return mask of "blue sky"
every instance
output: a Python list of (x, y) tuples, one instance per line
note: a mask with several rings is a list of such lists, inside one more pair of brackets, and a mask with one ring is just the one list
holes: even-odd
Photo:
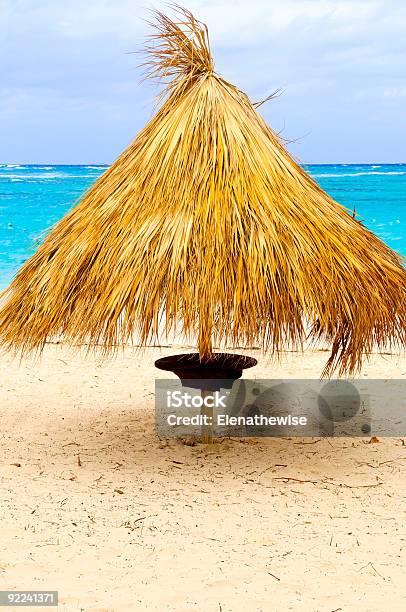
[[(255, 102), (279, 87), (285, 88), (282, 96), (262, 107), (261, 112), (271, 126), (287, 139), (296, 141), (288, 147), (302, 161), (308, 163), (406, 162), (406, 1), (401, 0), (231, 0), (214, 2), (210, 0), (188, 0), (187, 7), (208, 24), (217, 71), (247, 93)], [(141, 71), (136, 67), (141, 57), (128, 53), (141, 49), (150, 27), (143, 21), (148, 18), (148, 8), (167, 8), (167, 3), (132, 0), (0, 0), (0, 162), (19, 163), (110, 163), (133, 138), (151, 116), (157, 87), (141, 81)]]

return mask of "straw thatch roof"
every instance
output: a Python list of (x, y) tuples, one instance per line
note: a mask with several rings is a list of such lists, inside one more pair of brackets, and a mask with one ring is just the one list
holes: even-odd
[(148, 49), (150, 74), (169, 80), (160, 109), (138, 136), (65, 217), (52, 230), (34, 255), (25, 263), (10, 286), (0, 314), (0, 342), (23, 352), (42, 348), (47, 339), (62, 337), (68, 342), (101, 345), (107, 353), (136, 334), (143, 344), (156, 339), (164, 321), (165, 332), (176, 328), (197, 338), (203, 359), (220, 340), (234, 346), (259, 344), (266, 350), (276, 353), (289, 344), (300, 345), (310, 328), (312, 337), (333, 343), (326, 373), (338, 366), (341, 373), (355, 371), (361, 362), (363, 352), (390, 344), (405, 345), (405, 270), (401, 258), (327, 195), (292, 158), (244, 93), (215, 73), (205, 26), (183, 9), (175, 22), (158, 12), (156, 22), (157, 30)]

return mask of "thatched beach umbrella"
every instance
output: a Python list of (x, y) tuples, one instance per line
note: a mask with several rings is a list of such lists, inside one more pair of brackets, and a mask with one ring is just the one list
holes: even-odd
[(42, 349), (47, 340), (54, 338), (101, 347), (107, 354), (136, 336), (145, 345), (174, 330), (196, 338), (201, 361), (208, 362), (215, 345), (246, 346), (258, 345), (273, 355), (292, 345), (300, 347), (306, 338), (331, 342), (332, 350), (325, 372), (353, 373), (360, 366), (363, 353), (389, 345), (404, 346), (406, 329), (405, 272), (401, 258), (331, 198), (293, 160), (275, 133), (268, 127), (247, 95), (215, 73), (206, 27), (185, 10), (180, 10), (177, 21), (156, 13), (156, 32), (148, 49), (150, 75), (164, 78), (167, 83), (160, 109), (132, 143), (84, 195), (79, 203), (55, 226), (33, 256), (23, 266), (4, 295), (0, 317), (0, 343), (24, 353)]

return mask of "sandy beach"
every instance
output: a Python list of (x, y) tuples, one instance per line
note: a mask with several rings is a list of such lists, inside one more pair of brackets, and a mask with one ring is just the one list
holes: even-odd
[[(110, 611), (155, 610), (212, 612), (305, 610), (311, 612), (405, 610), (406, 590), (404, 579), (405, 543), (406, 440), (391, 438), (372, 443), (367, 439), (227, 439), (209, 446), (186, 446), (175, 440), (158, 440), (154, 430), (154, 379), (165, 375), (152, 367), (156, 357), (183, 351), (178, 347), (148, 349), (141, 354), (130, 348), (105, 364), (57, 345), (47, 345), (41, 361), (19, 361), (3, 354), (0, 399), (2, 426), (1, 465), (1, 589), (58, 589), (61, 611)], [(258, 377), (319, 377), (327, 353), (308, 350), (305, 355), (287, 353), (279, 365), (270, 366), (257, 351), (249, 351), (260, 360), (252, 374)], [(387, 355), (373, 356), (360, 375), (378, 378), (406, 377), (406, 358)]]
[[(406, 612), (406, 184), (404, 86), (406, 2), (285, 2), (194, 2), (190, 8), (161, 1), (62, 3), (1, 1), (0, 39), (5, 60), (1, 86), (0, 217), (0, 606), (68, 612)], [(58, 593), (58, 600), (44, 605), (38, 595)], [(7, 599), (29, 591), (28, 599)], [(231, 384), (242, 374), (247, 384)]]

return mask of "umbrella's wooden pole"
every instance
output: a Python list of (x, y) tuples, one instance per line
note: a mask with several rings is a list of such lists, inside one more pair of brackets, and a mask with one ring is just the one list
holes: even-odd
[[(210, 318), (201, 316), (199, 323), (198, 349), (199, 351), (201, 362), (211, 356), (212, 352), (212, 341), (211, 337), (212, 327), (210, 323)], [(208, 424), (202, 426), (202, 442), (208, 444), (213, 444), (213, 407), (208, 407), (203, 404), (201, 411), (201, 415), (207, 417)], [(212, 394), (212, 392), (206, 389), (202, 388), (201, 392), (201, 396), (203, 400)]]
[[(208, 425), (202, 425), (202, 439), (203, 443), (208, 444), (213, 444), (213, 406), (208, 407), (204, 403), (201, 409), (201, 415), (207, 417)], [(202, 389), (201, 396), (203, 400), (207, 397), (212, 395), (212, 391)]]
[(212, 355), (212, 329), (211, 318), (208, 316), (203, 316), (201, 312), (199, 320), (198, 345), (198, 349), (201, 361), (203, 361)]

